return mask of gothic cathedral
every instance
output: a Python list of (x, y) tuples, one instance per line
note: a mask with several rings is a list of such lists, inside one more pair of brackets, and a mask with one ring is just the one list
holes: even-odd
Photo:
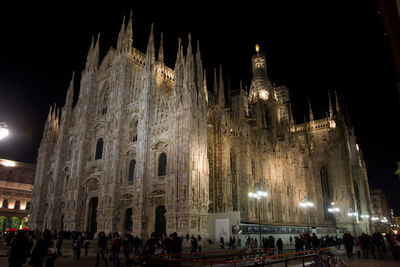
[[(80, 78), (80, 91), (77, 103), (73, 106), (74, 76), (67, 93), (63, 109), (50, 108), (38, 154), (29, 228), (86, 231), (123, 232), (130, 228), (135, 236), (147, 237), (153, 232), (159, 233), (198, 234), (205, 237), (214, 235), (210, 232), (210, 214), (238, 213), (240, 224), (247, 225), (258, 222), (258, 213), (263, 226), (285, 226), (289, 229), (309, 225), (327, 229), (334, 224), (343, 229), (350, 229), (353, 221), (346, 212), (370, 213), (369, 189), (365, 163), (348, 119), (343, 115), (336, 94), (333, 102), (328, 95), (329, 111), (324, 119), (315, 119), (309, 102), (309, 119), (297, 125), (292, 114), (288, 87), (274, 87), (268, 78), (265, 56), (257, 50), (252, 59), (253, 77), (248, 93), (242, 86), (231, 91), (229, 83), (225, 86), (221, 70), (214, 70), (213, 89), (208, 91), (198, 43), (194, 50), (190, 36), (185, 56), (180, 40), (174, 70), (164, 65), (163, 39), (156, 53), (152, 28), (145, 54), (132, 47), (132, 17), (125, 26), (125, 21), (118, 36), (117, 49), (111, 47), (100, 63), (99, 54), (100, 37), (92, 41), (85, 67)], [(249, 197), (248, 192), (262, 189), (269, 195), (258, 205)], [(298, 204), (303, 201), (312, 201), (314, 205), (310, 218)], [(341, 208), (335, 217), (327, 210), (334, 205)]]

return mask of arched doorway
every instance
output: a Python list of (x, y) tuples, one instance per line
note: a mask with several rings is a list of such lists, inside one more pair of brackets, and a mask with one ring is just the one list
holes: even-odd
[(128, 230), (132, 231), (133, 225), (132, 217), (133, 213), (132, 208), (130, 208), (126, 210), (125, 217), (125, 231)]
[(166, 233), (166, 222), (165, 215), (166, 211), (165, 206), (157, 206), (156, 210), (155, 223), (155, 231), (156, 235), (161, 236), (165, 233)]
[(88, 231), (93, 234), (97, 232), (97, 214), (98, 198), (96, 197), (92, 197), (89, 203), (89, 207), (88, 226)]

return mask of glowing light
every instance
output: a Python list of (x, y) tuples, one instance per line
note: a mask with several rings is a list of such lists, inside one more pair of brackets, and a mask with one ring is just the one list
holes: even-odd
[(351, 216), (357, 216), (357, 213), (353, 212), (350, 212), (346, 215)]
[(2, 165), (6, 167), (15, 167), (16, 165), (16, 163), (12, 161), (6, 160), (2, 160), (0, 163)]
[(377, 217), (372, 217), (371, 220), (376, 221), (380, 219)]
[(359, 217), (364, 218), (369, 218), (371, 216), (367, 215), (362, 215)]
[(259, 46), (260, 45), (256, 44), (255, 49), (258, 54), (259, 52)]
[(1, 122), (0, 125), (0, 140), (8, 136), (9, 134), (8, 126), (3, 122)]
[(330, 120), (329, 122), (330, 124), (330, 128), (336, 128), (336, 122), (334, 120)]
[(357, 143), (356, 146), (357, 151), (359, 151), (359, 147)]
[(263, 191), (258, 191), (256, 192), (249, 192), (248, 196), (251, 198), (260, 199), (264, 197), (267, 197), (267, 192)]
[(302, 207), (312, 207), (315, 205), (311, 202), (307, 201), (305, 202), (301, 202), (298, 204)]
[(333, 213), (341, 211), (340, 210), (340, 209), (335, 207), (333, 208), (329, 208), (328, 211)]

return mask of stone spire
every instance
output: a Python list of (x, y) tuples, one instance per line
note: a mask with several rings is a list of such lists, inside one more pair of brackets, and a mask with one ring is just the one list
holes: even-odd
[(333, 114), (333, 108), (330, 94), (328, 91), (329, 106), (329, 117), (332, 118)]
[(72, 107), (73, 98), (74, 92), (74, 80), (75, 72), (73, 72), (73, 73), (67, 93), (64, 107)]
[(289, 121), (290, 129), (292, 126), (293, 128), (295, 124), (293, 115), (291, 103), (289, 101)]
[(117, 45), (117, 51), (122, 52), (123, 48), (124, 48), (125, 36), (125, 17), (124, 15), (123, 20), (120, 31), (118, 36)]
[(214, 80), (213, 90), (215, 102), (216, 102), (217, 98), (216, 100), (218, 91), (218, 85), (216, 68), (214, 66), (214, 74), (213, 79), (214, 77), (213, 81)]
[(222, 107), (226, 106), (225, 105), (224, 87), (223, 78), (222, 69), (222, 65), (220, 65), (219, 81), (218, 96), (218, 104)]
[(132, 22), (132, 10), (130, 13), (130, 17), (128, 23), (128, 24), (125, 31), (125, 42), (124, 46), (125, 50), (130, 54), (133, 48), (133, 39)]
[(203, 73), (204, 71), (203, 78), (203, 85), (205, 100), (207, 104), (208, 102), (208, 93), (206, 76), (206, 72), (204, 69)]
[[(188, 90), (196, 90), (195, 86), (193, 86), (195, 83), (195, 70), (193, 54), (191, 42), (191, 35), (189, 32), (188, 39), (188, 44), (186, 57), (185, 66), (185, 75), (187, 87)], [(196, 93), (198, 92), (190, 92), (194, 95), (198, 94)]]
[(182, 86), (183, 82), (183, 54), (182, 49), (181, 40), (179, 37), (178, 42), (178, 48), (175, 65), (174, 70), (174, 86), (177, 90), (178, 89), (178, 85), (181, 86)]
[(336, 108), (336, 112), (339, 113), (340, 111), (340, 106), (337, 95), (336, 90), (333, 92), (335, 92), (335, 96)]
[(163, 32), (161, 32), (160, 44), (158, 52), (158, 61), (162, 63), (164, 63), (164, 56), (163, 41)]
[(227, 98), (227, 102), (230, 107), (231, 103), (231, 82), (229, 77), (228, 79), (228, 84), (227, 88), (228, 86)]
[(150, 66), (150, 64), (153, 64), (155, 59), (154, 37), (153, 30), (153, 23), (151, 26), (151, 30), (150, 34), (147, 48), (146, 53), (145, 65), (148, 66)]
[(203, 93), (202, 90), (206, 85), (204, 83), (204, 78), (205, 80), (204, 73), (201, 57), (199, 40), (197, 40), (196, 57), (196, 75), (197, 87), (199, 91), (199, 93)]
[(315, 120), (314, 119), (313, 113), (311, 105), (310, 98), (308, 98), (309, 113), (309, 120), (311, 121)]

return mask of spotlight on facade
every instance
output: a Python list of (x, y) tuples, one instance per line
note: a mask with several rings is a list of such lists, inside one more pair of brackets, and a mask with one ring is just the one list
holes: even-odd
[(16, 163), (12, 161), (6, 160), (2, 160), (1, 162), (0, 160), (0, 164), (6, 167), (15, 167), (16, 165)]
[(2, 122), (0, 124), (0, 140), (1, 140), (9, 135), (9, 134), (8, 125), (7, 127), (6, 123)]
[(377, 217), (372, 217), (371, 219), (372, 221), (376, 221), (380, 219)]

